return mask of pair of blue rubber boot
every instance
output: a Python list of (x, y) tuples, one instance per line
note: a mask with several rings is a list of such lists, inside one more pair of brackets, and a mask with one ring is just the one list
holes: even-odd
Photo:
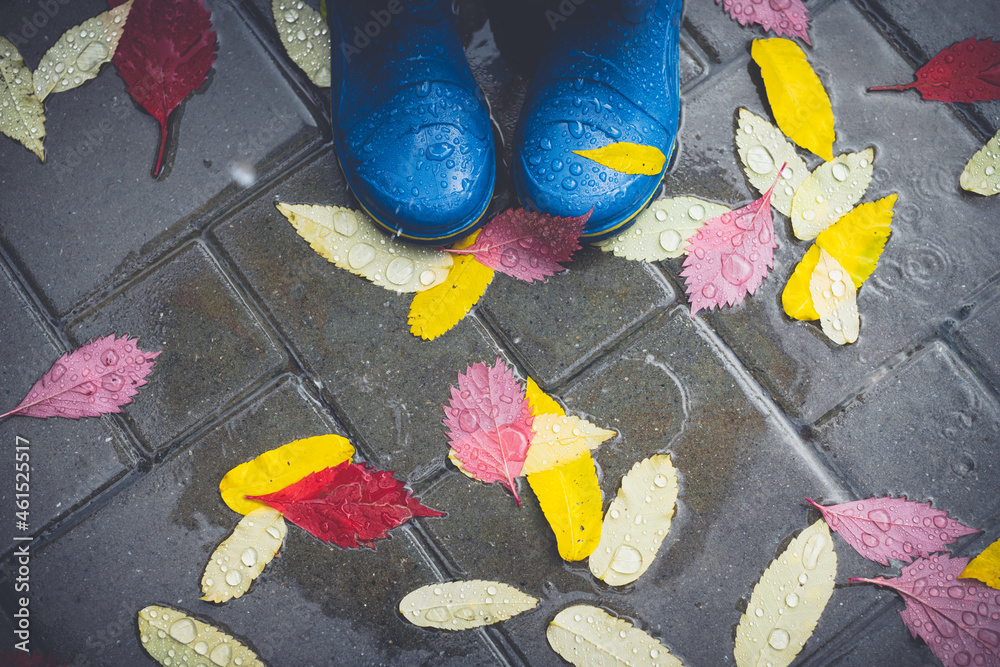
[[(456, 29), (450, 0), (334, 0), (332, 13), (333, 57), (333, 118), (337, 152), (348, 184), (362, 207), (386, 230), (418, 243), (444, 244), (466, 235), (482, 224), (496, 183), (496, 151), (488, 108), (469, 68)], [(579, 216), (591, 211), (583, 239), (594, 242), (622, 231), (655, 194), (663, 175), (624, 174), (573, 152), (623, 142), (658, 147), (669, 159), (677, 132), (679, 109), (678, 46), (680, 0), (564, 0), (544, 13), (553, 31), (529, 87), (514, 139), (514, 181), (520, 201), (530, 209), (557, 216)]]

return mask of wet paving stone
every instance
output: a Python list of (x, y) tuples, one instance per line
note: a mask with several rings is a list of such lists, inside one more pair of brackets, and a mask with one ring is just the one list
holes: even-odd
[[(53, 94), (45, 100), (46, 128), (46, 160), (43, 165), (34, 154), (6, 137), (0, 138), (0, 191), (20, 194), (0, 199), (3, 238), (12, 246), (22, 266), (57, 312), (65, 314), (83, 299), (114, 284), (166, 247), (179, 235), (205, 224), (204, 215), (240, 195), (240, 185), (267, 175), (267, 156), (294, 152), (323, 138), (310, 111), (295, 97), (272, 61), (260, 51), (245, 25), (225, 2), (208, 0), (221, 48), (208, 81), (171, 116), (173, 142), (165, 177), (155, 181), (150, 175), (160, 134), (158, 122), (135, 104), (112, 65), (105, 65), (98, 77), (80, 88)], [(30, 68), (36, 67), (45, 50), (66, 30), (108, 8), (101, 0), (53, 4), (59, 12), (20, 50)], [(0, 12), (0, 29), (5, 33), (41, 10), (37, 2), (6, 2)]]
[[(222, 605), (199, 601), (201, 573), (211, 552), (230, 532), (240, 517), (225, 506), (218, 493), (218, 481), (232, 467), (286, 441), (340, 430), (295, 379), (287, 379), (248, 403), (246, 407), (163, 464), (59, 540), (33, 557), (33, 639), (72, 664), (138, 665), (149, 661), (139, 646), (135, 614), (148, 604), (163, 604), (213, 622), (246, 640), (269, 665), (372, 664), (489, 664), (490, 657), (478, 634), (430, 633), (402, 621), (395, 610), (399, 600), (412, 589), (436, 579), (404, 531), (394, 531), (395, 540), (379, 542), (378, 551), (332, 549), (291, 524), (280, 557), (271, 562), (245, 596)], [(87, 600), (86, 614), (81, 614), (80, 599)]]
[(406, 321), (412, 296), (390, 292), (333, 265), (312, 250), (274, 206), (273, 200), (352, 206), (332, 152), (324, 152), (315, 162), (212, 230), (224, 251), (257, 294), (275, 322), (340, 411), (346, 427), (360, 439), (360, 447), (381, 468), (397, 471), (410, 482), (425, 478), (443, 466), (448, 449), (441, 406), (450, 396), (448, 388), (469, 364), (481, 361), (492, 364), (498, 353), (481, 324), (469, 316), (442, 337), (430, 342), (412, 336)]
[(69, 330), (75, 340), (82, 343), (91, 338), (116, 332), (137, 337), (142, 350), (162, 350), (154, 368), (155, 377), (123, 411), (126, 419), (150, 451), (156, 451), (168, 446), (174, 438), (220, 410), (254, 383), (275, 375), (287, 362), (285, 354), (261, 323), (245, 306), (241, 298), (202, 244), (196, 242), (187, 245), (105, 303), (70, 325)]
[(956, 330), (955, 336), (975, 361), (977, 370), (992, 380), (992, 387), (1000, 387), (1000, 343), (996, 335), (1000, 322), (1000, 285), (991, 285), (968, 304), (972, 314), (969, 318), (961, 323)]
[(996, 443), (1000, 434), (1000, 408), (993, 397), (984, 390), (976, 376), (942, 343), (933, 343), (879, 382), (820, 429), (817, 440), (832, 463), (857, 491), (859, 496), (906, 495), (911, 501), (932, 501), (934, 508), (945, 510), (967, 526), (982, 528), (992, 524), (1000, 505), (995, 489), (1000, 488), (1000, 467), (996, 455)]
[[(108, 418), (77, 420), (56, 418), (44, 419), (13, 415), (0, 421), (0, 441), (3, 445), (7, 477), (0, 489), (0, 551), (6, 552), (15, 545), (13, 537), (37, 537), (46, 525), (70, 511), (97, 491), (125, 475), (137, 462), (136, 454)], [(52, 341), (31, 313), (31, 309), (5, 269), (0, 269), (0, 338), (4, 343), (0, 351), (0, 414), (15, 408), (32, 387), (63, 353)], [(26, 518), (27, 526), (19, 530), (16, 522)], [(25, 516), (14, 516), (20, 510)]]

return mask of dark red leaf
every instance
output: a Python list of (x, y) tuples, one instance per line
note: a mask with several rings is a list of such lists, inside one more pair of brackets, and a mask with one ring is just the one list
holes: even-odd
[(962, 536), (978, 532), (947, 516), (947, 512), (931, 508), (929, 503), (919, 503), (900, 498), (883, 497), (855, 501), (829, 506), (821, 506), (809, 498), (805, 499), (820, 510), (829, 526), (840, 535), (865, 558), (887, 565), (890, 558), (909, 563), (918, 556), (926, 556), (939, 551)]
[(570, 261), (574, 252), (581, 248), (578, 241), (591, 212), (578, 217), (560, 217), (512, 208), (494, 217), (482, 230), (474, 243), (466, 249), (448, 251), (463, 254), (472, 254), (477, 261), (495, 270), (530, 283), (537, 279), (541, 280), (565, 269), (558, 263)]
[(425, 507), (389, 472), (373, 469), (368, 464), (345, 463), (313, 473), (279, 491), (261, 496), (247, 496), (247, 498), (264, 502), (284, 514), (286, 518), (321, 540), (346, 548), (368, 547), (374, 550), (374, 540), (390, 538), (388, 531), (404, 523), (413, 517), (439, 517), (447, 514)]
[[(157, 177), (162, 169), (164, 148), (167, 136), (167, 119), (171, 112), (193, 91), (202, 85), (215, 59), (217, 47), (216, 34), (211, 25), (210, 13), (203, 7), (202, 0), (134, 0), (120, 43), (112, 61), (125, 82), (132, 97), (158, 121), (161, 127), (160, 147), (153, 175)], [(123, 4), (127, 0), (109, 0), (111, 8)]]
[(978, 41), (973, 37), (952, 45), (941, 51), (915, 73), (916, 80), (910, 83), (890, 86), (872, 87), (868, 91), (894, 90), (899, 91), (916, 88), (925, 99), (947, 102), (970, 102), (1000, 99), (1000, 42), (994, 42), (989, 38)]
[(512, 371), (498, 358), (494, 367), (488, 367), (481, 362), (468, 366), (466, 374), (458, 374), (458, 388), (451, 387), (451, 399), (444, 409), (449, 441), (462, 468), (477, 479), (487, 482), (499, 482), (511, 491), (520, 505), (514, 480), (520, 475), (533, 434), (531, 408), (525, 396), (525, 389), (513, 376)]
[(801, 0), (716, 0), (717, 4), (721, 2), (732, 19), (738, 21), (740, 25), (757, 24), (768, 30), (775, 32), (778, 36), (791, 35), (803, 39), (807, 44), (811, 44), (808, 33), (809, 13)]
[(18, 414), (26, 416), (44, 418), (56, 416), (76, 419), (120, 412), (120, 406), (130, 403), (131, 399), (146, 382), (146, 376), (151, 372), (155, 359), (161, 352), (145, 352), (136, 347), (137, 339), (130, 339), (126, 336), (117, 338), (113, 335), (91, 341), (69, 354), (64, 354), (36, 383), (17, 407), (0, 417)]
[(968, 562), (969, 558), (951, 558), (945, 553), (926, 559), (919, 559), (903, 568), (900, 577), (892, 579), (880, 578), (849, 578), (848, 582), (866, 582), (891, 588), (903, 595), (907, 606), (900, 613), (912, 635), (921, 637), (946, 667), (971, 665), (993, 667), (1000, 665), (1000, 593), (977, 581), (957, 578)]
[(14, 649), (10, 649), (0, 654), (0, 664), (4, 667), (65, 667), (66, 663), (58, 660), (52, 656), (48, 656), (36, 650), (29, 653)]

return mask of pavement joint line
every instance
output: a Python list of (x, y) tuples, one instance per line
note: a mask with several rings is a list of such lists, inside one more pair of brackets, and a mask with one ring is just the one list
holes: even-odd
[(824, 487), (824, 498), (828, 500), (841, 498), (846, 501), (851, 499), (843, 486), (813, 448), (803, 441), (794, 425), (763, 388), (741, 363), (736, 355), (707, 324), (702, 318), (692, 317), (692, 324), (699, 335), (718, 357), (744, 394), (755, 408), (782, 433), (791, 450), (804, 462), (810, 471)]

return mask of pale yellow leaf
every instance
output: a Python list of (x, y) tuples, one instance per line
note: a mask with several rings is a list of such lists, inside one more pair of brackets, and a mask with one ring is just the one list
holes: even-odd
[[(473, 255), (457, 255), (446, 279), (442, 283), (415, 295), (411, 304), (408, 319), (412, 335), (428, 340), (433, 340), (448, 331), (461, 321), (482, 296), (495, 275), (494, 270), (476, 261)], [(469, 247), (479, 234), (477, 232), (454, 246), (457, 250)]]
[(331, 87), (331, 42), (329, 30), (321, 14), (300, 0), (273, 0), (272, 9), (275, 23), (282, 42), (291, 59), (302, 69), (313, 83), (321, 87)]
[(960, 177), (960, 184), (963, 189), (987, 196), (997, 194), (1000, 190), (1000, 130), (970, 160), (964, 169)]
[(290, 222), (315, 251), (338, 267), (365, 278), (388, 290), (403, 293), (416, 292), (429, 289), (444, 282), (453, 264), (451, 254), (442, 251), (400, 241), (384, 233), (365, 213), (342, 207), (313, 205), (292, 205), (279, 203), (275, 206)]
[(31, 72), (25, 65), (21, 56), (13, 44), (4, 37), (0, 37), (0, 132), (21, 143), (35, 154), (44, 162), (44, 149), (42, 141), (45, 135), (44, 123), (45, 119), (42, 103), (34, 94), (33, 78)]
[(660, 667), (682, 667), (682, 662), (670, 653), (665, 646), (623, 619), (612, 616), (600, 608), (586, 605), (576, 605), (563, 610), (552, 620), (546, 632), (550, 646), (567, 661), (578, 667), (643, 667), (656, 665)]
[(614, 436), (615, 432), (603, 429), (580, 417), (551, 414), (542, 414), (534, 418), (532, 428), (534, 432), (521, 475), (527, 475), (556, 467), (575, 460), (590, 450), (595, 449), (606, 440)]
[(217, 547), (206, 566), (201, 582), (203, 595), (202, 600), (219, 603), (240, 597), (248, 590), (251, 584), (273, 558), (281, 547), (287, 528), (281, 512), (269, 507), (261, 507), (251, 512), (241, 519), (230, 536)]
[(589, 567), (593, 575), (611, 585), (619, 586), (634, 582), (650, 567), (670, 527), (678, 494), (676, 472), (668, 455), (655, 455), (636, 463), (622, 479), (620, 490), (605, 514), (600, 542), (590, 557)]
[(617, 256), (631, 260), (653, 262), (686, 255), (687, 242), (708, 220), (729, 211), (726, 206), (692, 197), (685, 196), (654, 201), (639, 213), (634, 224), (626, 231), (596, 244), (606, 251), (611, 251)]
[(829, 98), (818, 77), (810, 66), (802, 49), (793, 41), (781, 38), (762, 39), (754, 40), (750, 53), (760, 68), (770, 106), (778, 126), (792, 141), (826, 160), (832, 159), (832, 146), (835, 138), (833, 113)]
[(820, 519), (796, 537), (782, 554), (771, 563), (755, 587), (747, 608), (738, 625), (734, 652), (737, 667), (785, 667), (792, 662), (812, 633), (833, 592), (836, 575), (837, 560), (828, 526)]
[(599, 481), (593, 459), (587, 452), (575, 460), (555, 468), (527, 475), (527, 479), (556, 538), (559, 556), (567, 561), (579, 561), (590, 555), (598, 544), (602, 530), (602, 499)]
[(335, 433), (297, 440), (265, 452), (254, 459), (234, 467), (220, 481), (220, 492), (223, 500), (233, 510), (241, 514), (247, 514), (255, 509), (268, 506), (260, 501), (245, 499), (245, 495), (260, 496), (280, 490), (312, 473), (349, 461), (355, 450), (348, 440)]
[(583, 150), (574, 150), (573, 152), (610, 169), (627, 174), (658, 175), (662, 173), (667, 159), (666, 155), (657, 147), (626, 142), (616, 142), (597, 149)]
[(465, 630), (503, 621), (535, 607), (539, 600), (499, 581), (468, 580), (427, 585), (417, 589), (406, 595), (399, 603), (399, 611), (406, 620), (418, 626), (450, 630)]
[(810, 279), (809, 290), (815, 310), (819, 314), (823, 332), (832, 340), (840, 345), (856, 342), (860, 325), (856, 296), (856, 289), (849, 273), (825, 250), (821, 248), (819, 259)]
[(102, 64), (110, 62), (120, 41), (133, 0), (100, 14), (65, 32), (43, 56), (33, 75), (35, 96), (42, 102), (49, 93), (70, 90), (96, 77)]
[(203, 665), (207, 667), (217, 666), (266, 667), (255, 653), (231, 636), (210, 625), (168, 607), (152, 605), (138, 611), (138, 622), (141, 644), (147, 653), (162, 665), (171, 667)]
[(782, 180), (772, 191), (771, 204), (775, 209), (787, 216), (791, 215), (792, 199), (796, 190), (805, 180), (809, 174), (808, 166), (797, 154), (794, 147), (777, 128), (767, 121), (745, 109), (739, 109), (739, 128), (736, 134), (736, 142), (738, 153), (746, 175), (754, 187), (762, 194), (768, 191), (778, 176), (778, 170), (782, 164), (786, 164), (785, 169), (781, 172)]
[(863, 196), (872, 178), (874, 152), (872, 147), (858, 153), (842, 154), (818, 167), (806, 179), (794, 194), (791, 215), (794, 233), (800, 239), (811, 240), (852, 209)]

